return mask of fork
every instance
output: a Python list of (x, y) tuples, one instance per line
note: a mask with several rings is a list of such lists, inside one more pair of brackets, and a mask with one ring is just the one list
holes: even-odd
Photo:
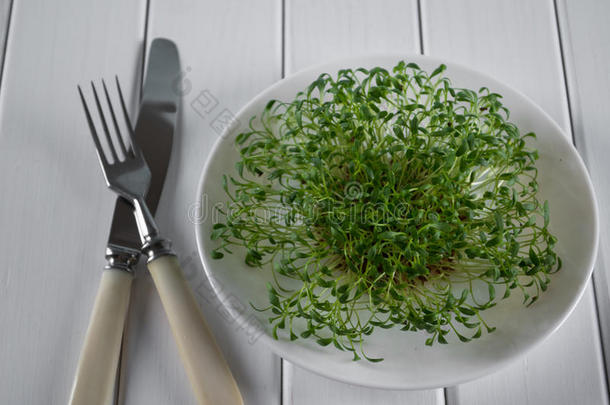
[[(114, 129), (114, 138), (110, 133), (95, 85), (91, 82), (95, 102), (102, 124), (109, 153), (104, 150), (81, 88), (77, 86), (107, 186), (117, 194), (130, 202), (134, 208), (134, 214), (142, 242), (142, 252), (147, 256), (147, 265), (159, 294), (173, 333), (183, 363), (198, 403), (204, 405), (231, 404), (243, 404), (243, 400), (229, 368), (205, 322), (202, 314), (184, 277), (176, 256), (171, 247), (171, 242), (161, 236), (153, 216), (146, 205), (145, 196), (151, 180), (151, 171), (135, 139), (119, 83), (117, 77), (116, 85), (122, 111), (125, 120), (129, 142), (127, 146), (121, 133), (105, 82), (101, 81)], [(116, 143), (123, 156), (117, 153)]]

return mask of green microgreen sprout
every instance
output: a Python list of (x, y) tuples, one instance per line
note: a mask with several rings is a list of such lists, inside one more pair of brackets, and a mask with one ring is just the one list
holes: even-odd
[(537, 152), (525, 145), (532, 133), (521, 135), (517, 127), (508, 121), (509, 112), (500, 101), (501, 96), (483, 87), (477, 91), (452, 87), (443, 64), (429, 74), (413, 63), (400, 62), (390, 71), (381, 68), (340, 70), (335, 77), (323, 73), (291, 102), (270, 101), (259, 116), (251, 119), (249, 129), (235, 138), (241, 156), (234, 175), (222, 176), (229, 206), (219, 210), (223, 219), (214, 225), (211, 239), (218, 241), (212, 257), (220, 259), (235, 246), (241, 247), (247, 266), (272, 269), (273, 283), (268, 284), (269, 306), (256, 309), (268, 312), (275, 339), (282, 330), (289, 339), (310, 338), (323, 346), (333, 344), (337, 349), (352, 352), (354, 360), (381, 361), (364, 353), (363, 342), (376, 328), (398, 327), (405, 331), (425, 331), (429, 335), (425, 344), (446, 343), (450, 333), (465, 342), (494, 330), (481, 314), (517, 289), (527, 306), (535, 302), (551, 281), (548, 275), (560, 269), (561, 261), (553, 249), (557, 239), (549, 232), (549, 204), (537, 200)]

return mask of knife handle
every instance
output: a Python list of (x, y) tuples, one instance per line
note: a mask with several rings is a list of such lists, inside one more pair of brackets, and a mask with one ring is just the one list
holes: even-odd
[(200, 405), (242, 405), (243, 401), (236, 383), (227, 364), (204, 319), (201, 311), (184, 277), (176, 256), (172, 255), (165, 255), (152, 260), (148, 264), (148, 268), (158, 291), (167, 316), (185, 368), (196, 398)]
[(69, 405), (106, 405), (112, 399), (125, 321), (129, 305), (130, 291), (133, 278), (133, 274), (124, 270), (109, 268), (103, 271), (93, 310), (78, 364), (70, 401)]

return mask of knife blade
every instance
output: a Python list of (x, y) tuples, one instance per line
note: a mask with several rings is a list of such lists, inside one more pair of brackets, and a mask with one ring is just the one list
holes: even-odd
[[(179, 73), (179, 64), (177, 48), (169, 39), (157, 38), (151, 42), (147, 72), (145, 77), (140, 110), (134, 131), (136, 141), (140, 147), (151, 170), (152, 178), (146, 198), (146, 203), (154, 216), (161, 195), (172, 148), (172, 140), (174, 131), (179, 100), (179, 95), (172, 87), (172, 83)], [(116, 200), (114, 213), (108, 240), (107, 251), (108, 266), (115, 267), (126, 266), (127, 271), (136, 263), (140, 253), (141, 241), (133, 214), (133, 206), (120, 197)], [(127, 261), (121, 262), (121, 257)]]
[[(133, 278), (133, 268), (139, 259), (141, 243), (133, 213), (133, 206), (119, 197), (116, 202), (106, 250), (107, 265), (103, 271), (77, 368), (69, 405), (105, 405), (112, 399), (126, 315), (128, 310), (131, 285)], [(167, 39), (157, 38), (151, 42), (139, 113), (134, 130), (135, 140), (140, 147), (151, 171), (152, 178), (146, 198), (146, 202), (153, 215), (157, 208), (170, 158), (179, 102), (179, 94), (171, 87), (180, 72), (177, 48), (173, 42)]]

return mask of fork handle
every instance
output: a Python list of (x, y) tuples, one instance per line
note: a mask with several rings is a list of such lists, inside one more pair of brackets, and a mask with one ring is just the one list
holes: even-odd
[(184, 366), (196, 398), (200, 405), (242, 405), (243, 401), (240, 392), (228, 366), (207, 325), (200, 309), (184, 277), (176, 256), (172, 255), (165, 255), (152, 260), (148, 263), (148, 267), (158, 291), (167, 316)]
[(130, 292), (133, 277), (132, 273), (118, 269), (110, 268), (103, 271), (101, 279), (77, 368), (70, 401), (70, 405), (103, 405), (108, 404), (113, 394), (124, 326), (129, 304)]

